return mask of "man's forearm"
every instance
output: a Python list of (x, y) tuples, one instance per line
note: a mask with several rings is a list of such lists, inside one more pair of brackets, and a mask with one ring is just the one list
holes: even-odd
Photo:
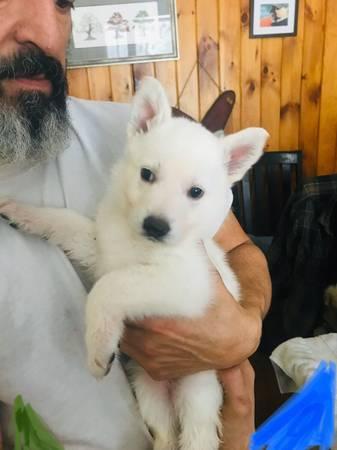
[(218, 244), (226, 251), (229, 263), (237, 276), (241, 286), (241, 293), (242, 305), (253, 312), (257, 312), (261, 318), (264, 318), (269, 309), (271, 298), (271, 283), (266, 259), (263, 253), (250, 240), (239, 224), (233, 213), (230, 213), (225, 222), (215, 237)]
[(227, 255), (229, 263), (239, 279), (241, 290), (242, 305), (246, 308), (249, 308), (258, 312), (263, 319), (269, 310), (271, 299), (271, 283), (266, 259), (261, 250), (248, 240), (231, 250)]

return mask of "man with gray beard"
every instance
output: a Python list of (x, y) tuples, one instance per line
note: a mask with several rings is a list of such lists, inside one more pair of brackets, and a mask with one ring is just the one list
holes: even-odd
[[(68, 139), (69, 120), (66, 106), (67, 84), (63, 67), (60, 62), (51, 57), (46, 56), (40, 49), (32, 47), (20, 51), (12, 57), (0, 58), (0, 159), (7, 164), (27, 162), (29, 160), (32, 164), (47, 159), (56, 155), (60, 149), (64, 148)], [(19, 91), (5, 87), (5, 83), (22, 85)], [(32, 89), (25, 91), (25, 83), (30, 80)], [(45, 90), (34, 90), (34, 80), (36, 83), (36, 87), (45, 85)]]
[[(23, 233), (9, 225), (4, 215), (0, 222), (0, 400), (6, 407), (2, 407), (2, 424), (6, 445), (10, 446), (6, 417), (16, 395), (20, 394), (37, 410), (67, 450), (145, 450), (151, 447), (151, 438), (140, 419), (124, 373), (117, 367), (99, 384), (91, 377), (86, 366), (86, 352), (84, 344), (84, 302), (90, 283), (79, 269), (72, 266), (65, 254), (48, 243)], [(69, 0), (0, 0), (0, 197), (7, 196), (38, 206), (68, 207), (88, 216), (93, 216), (109, 175), (110, 169), (124, 147), (126, 126), (129, 112), (128, 106), (105, 102), (90, 102), (67, 97), (65, 70), (66, 49), (71, 29), (70, 11), (74, 3)], [(240, 304), (234, 301), (219, 280), (217, 284), (218, 298), (204, 318), (199, 320), (171, 320), (149, 319), (141, 323), (128, 324), (122, 350), (135, 359), (156, 379), (170, 379), (207, 369), (218, 369), (226, 393), (223, 411), (224, 449), (241, 450), (247, 448), (250, 434), (253, 428), (253, 373), (247, 359), (258, 345), (262, 318), (269, 307), (270, 287), (265, 260), (231, 215), (217, 235), (218, 241), (228, 253), (229, 261), (237, 273), (242, 286), (242, 300)]]

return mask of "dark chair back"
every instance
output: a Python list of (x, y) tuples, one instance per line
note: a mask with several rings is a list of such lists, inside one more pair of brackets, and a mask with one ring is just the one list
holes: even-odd
[(301, 188), (302, 184), (302, 151), (279, 151), (277, 152), (266, 152), (261, 158), (250, 170), (240, 182), (233, 186), (233, 210), (236, 216), (246, 233), (256, 236), (273, 236), (277, 227), (281, 213), (291, 193)]

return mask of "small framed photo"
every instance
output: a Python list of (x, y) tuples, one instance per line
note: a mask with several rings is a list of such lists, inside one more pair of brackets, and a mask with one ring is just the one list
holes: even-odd
[(167, 60), (178, 58), (177, 20), (175, 0), (76, 0), (75, 8), (72, 12), (72, 32), (67, 57), (67, 67), (70, 68), (140, 62)]
[(298, 0), (283, 0), (279, 1), (271, 0), (250, 0), (250, 38), (274, 37), (295, 36), (297, 33), (298, 9)]

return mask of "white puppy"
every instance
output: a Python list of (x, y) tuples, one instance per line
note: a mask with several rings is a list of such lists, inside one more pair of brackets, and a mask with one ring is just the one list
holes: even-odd
[[(225, 284), (234, 297), (239, 301), (239, 285), (223, 254), (212, 239), (228, 214), (230, 207), (230, 185), (242, 177), (261, 155), (268, 135), (263, 129), (251, 128), (226, 137), (216, 137), (200, 125), (186, 119), (171, 117), (171, 109), (165, 94), (158, 81), (147, 77), (135, 97), (131, 113), (126, 151), (119, 162), (113, 169), (110, 186), (99, 207), (95, 223), (70, 210), (42, 209), (17, 204), (9, 200), (0, 201), (0, 212), (25, 231), (42, 236), (62, 247), (73, 261), (91, 270), (96, 282), (88, 298), (86, 318), (86, 338), (89, 368), (95, 377), (100, 378), (109, 372), (123, 334), (124, 320), (139, 320), (146, 316), (195, 317), (203, 315), (215, 297), (213, 275), (207, 254), (219, 272)], [(133, 362), (131, 370), (132, 380), (142, 417), (154, 433), (154, 450), (218, 450), (221, 431), (219, 413), (222, 402), (222, 391), (214, 371), (207, 371), (170, 382), (155, 382), (142, 369)]]

